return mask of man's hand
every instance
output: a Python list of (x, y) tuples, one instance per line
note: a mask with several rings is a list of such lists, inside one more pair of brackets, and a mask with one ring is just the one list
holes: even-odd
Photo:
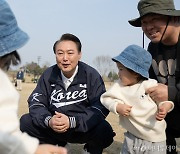
[(116, 108), (117, 113), (118, 113), (123, 116), (129, 116), (130, 114), (130, 113), (132, 106), (131, 106), (124, 104), (118, 104)]
[(145, 92), (148, 93), (150, 97), (151, 97), (153, 101), (158, 102), (167, 101), (168, 99), (168, 86), (160, 83), (158, 83), (158, 85), (154, 87), (150, 88)]
[(55, 111), (55, 115), (49, 120), (49, 125), (55, 132), (62, 133), (66, 132), (70, 125), (69, 123), (69, 119), (67, 115), (66, 117), (66, 115)]

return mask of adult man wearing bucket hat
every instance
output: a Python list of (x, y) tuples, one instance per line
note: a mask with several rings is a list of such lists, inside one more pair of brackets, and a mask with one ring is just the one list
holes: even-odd
[(149, 72), (151, 78), (157, 79), (159, 83), (158, 86), (151, 88), (147, 91), (149, 93), (153, 100), (158, 101), (170, 100), (174, 102), (175, 106), (173, 111), (167, 115), (166, 119), (167, 125), (166, 133), (167, 137), (167, 153), (176, 153), (176, 143), (175, 138), (180, 137), (180, 122), (179, 124), (180, 118), (180, 10), (176, 10), (174, 4), (173, 0), (140, 0), (138, 4), (138, 10), (140, 15), (137, 19), (129, 20), (129, 23), (133, 26), (138, 27), (142, 27), (142, 29), (145, 34), (151, 41), (148, 47), (148, 50), (151, 54), (153, 59), (151, 68)]
[(22, 47), (28, 40), (28, 35), (24, 32), (18, 27), (16, 19), (8, 4), (7, 4), (5, 0), (0, 0), (0, 153), (3, 154), (50, 154), (54, 153), (61, 154), (66, 154), (67, 150), (63, 148), (51, 145), (45, 144), (47, 145), (39, 145), (39, 141), (35, 138), (21, 132), (19, 126), (19, 120), (17, 115), (17, 111), (19, 99), (19, 95), (15, 88), (12, 84), (8, 77), (3, 70), (8, 70), (11, 64), (16, 65), (20, 62), (20, 57), (16, 50)]

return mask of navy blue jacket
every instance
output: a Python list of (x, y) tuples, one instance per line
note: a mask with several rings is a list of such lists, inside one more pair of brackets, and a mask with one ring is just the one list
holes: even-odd
[(23, 80), (24, 78), (24, 72), (22, 71), (18, 71), (16, 78), (17, 79)]
[(100, 99), (101, 94), (105, 92), (105, 88), (104, 83), (101, 77), (97, 71), (93, 68), (82, 62), (78, 62), (78, 72), (75, 77), (73, 81), (66, 91), (63, 83), (61, 75), (60, 70), (57, 65), (52, 66), (45, 71), (40, 78), (36, 87), (28, 99), (29, 107), (30, 114), (35, 125), (43, 128), (47, 128), (49, 119), (55, 114), (55, 111), (62, 113), (68, 116), (70, 121), (70, 129), (74, 129), (74, 131), (81, 132), (86, 132), (90, 130), (101, 122), (108, 115), (109, 111), (101, 104)]

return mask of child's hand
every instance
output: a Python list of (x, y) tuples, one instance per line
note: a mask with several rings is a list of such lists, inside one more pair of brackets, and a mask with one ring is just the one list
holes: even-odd
[(172, 103), (166, 102), (164, 103), (158, 107), (158, 112), (156, 116), (156, 119), (160, 121), (164, 119), (166, 116), (168, 112), (172, 107)]
[(118, 104), (116, 108), (117, 113), (118, 113), (123, 116), (129, 116), (130, 114), (130, 113), (132, 106), (131, 106), (124, 104)]
[(163, 105), (159, 107), (158, 110), (157, 114), (156, 115), (156, 119), (159, 121), (163, 120), (165, 117), (167, 113), (166, 108), (165, 110), (165, 106), (164, 108)]

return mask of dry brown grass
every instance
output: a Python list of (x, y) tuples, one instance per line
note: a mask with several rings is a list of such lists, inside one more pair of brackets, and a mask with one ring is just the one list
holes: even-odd
[[(104, 150), (103, 154), (118, 154), (120, 153), (120, 149), (122, 144), (123, 138), (124, 129), (118, 124), (119, 122), (118, 116), (112, 113), (110, 113), (107, 118), (107, 120), (112, 126), (116, 134), (116, 136), (114, 138), (114, 142), (108, 148), (104, 149)], [(23, 83), (23, 90), (18, 92), (20, 93), (20, 96), (19, 109), (18, 113), (19, 117), (23, 114), (28, 112), (27, 101), (28, 97), (35, 87), (37, 85), (34, 83)], [(70, 144), (70, 153), (73, 154), (80, 154), (83, 147), (83, 145), (76, 144), (72, 144), (71, 146)], [(112, 83), (106, 83), (106, 88), (108, 89), (111, 84)]]
[(34, 83), (23, 83), (22, 86), (22, 91), (19, 91), (20, 95), (19, 109), (18, 114), (20, 116), (23, 114), (28, 112), (28, 107), (27, 100), (29, 96), (35, 87), (37, 85)]

